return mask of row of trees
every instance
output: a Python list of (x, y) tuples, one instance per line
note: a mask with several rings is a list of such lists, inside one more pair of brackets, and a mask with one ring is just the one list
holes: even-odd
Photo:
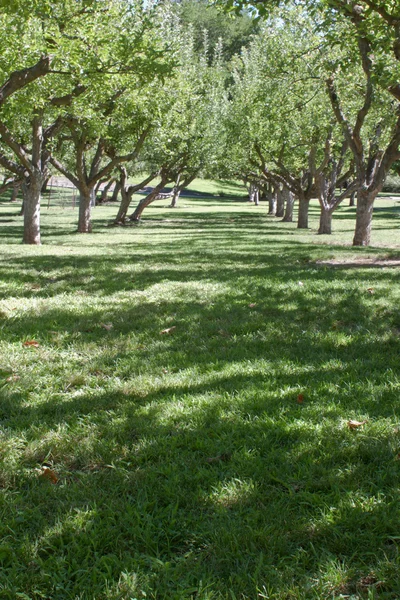
[[(40, 193), (51, 169), (59, 171), (75, 185), (80, 194), (78, 231), (91, 232), (91, 209), (98, 183), (116, 180), (122, 198), (116, 222), (126, 220), (134, 191), (158, 177), (152, 193), (142, 200), (132, 216), (136, 220), (167, 183), (173, 183), (175, 196), (198, 174), (240, 178), (249, 184), (253, 198), (264, 188), (271, 203), (278, 201), (278, 213), (290, 220), (294, 197), (298, 203), (298, 228), (307, 227), (309, 199), (317, 196), (321, 207), (320, 233), (331, 233), (332, 213), (347, 195), (358, 192), (354, 245), (369, 245), (373, 204), (392, 165), (400, 158), (400, 17), (390, 0), (377, 4), (369, 0), (358, 4), (349, 0), (320, 0), (280, 4), (267, 0), (257, 5), (264, 18), (253, 21), (244, 12), (234, 21), (217, 15), (214, 9), (207, 13), (201, 1), (144, 6), (124, 0), (34, 0), (0, 4), (3, 29), (10, 33), (0, 44), (0, 164), (22, 187), (24, 202), (24, 242), (40, 244)], [(138, 186), (129, 184), (129, 176), (146, 173)], [(243, 3), (224, 2), (224, 8), (243, 11)], [(205, 31), (195, 27), (200, 15), (211, 15), (204, 19)], [(218, 35), (226, 32), (229, 44), (224, 46)]]

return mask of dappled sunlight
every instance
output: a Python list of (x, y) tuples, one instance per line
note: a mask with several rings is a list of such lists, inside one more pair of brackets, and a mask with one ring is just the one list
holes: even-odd
[[(141, 227), (121, 229), (99, 229), (96, 238), (63, 234), (49, 239), (66, 245), (34, 248), (7, 244), (1, 268), (0, 321), (3, 353), (1, 364), (0, 448), (3, 458), (0, 480), (4, 495), (3, 532), (14, 530), (3, 565), (13, 578), (16, 568), (40, 578), (41, 569), (75, 598), (84, 584), (101, 598), (153, 589), (165, 582), (182, 581), (191, 590), (212, 589), (220, 599), (231, 586), (247, 597), (310, 590), (314, 597), (355, 593), (372, 570), (384, 579), (396, 561), (395, 502), (399, 480), (398, 352), (400, 348), (397, 269), (336, 268), (316, 261), (349, 256), (349, 249), (314, 242), (311, 232), (297, 233), (254, 210), (234, 202), (221, 207), (212, 202), (194, 210), (194, 203), (168, 220), (149, 217)], [(43, 464), (55, 472), (57, 484), (40, 476)], [(351, 418), (365, 423), (354, 431), (347, 426)], [(13, 542), (26, 545), (23, 555), (13, 550)], [(377, 258), (381, 251), (369, 248), (365, 254)], [(308, 576), (297, 576), (300, 566)]]

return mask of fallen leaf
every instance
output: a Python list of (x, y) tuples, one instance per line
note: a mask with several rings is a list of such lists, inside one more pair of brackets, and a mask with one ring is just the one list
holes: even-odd
[(298, 284), (300, 286), (304, 286), (304, 283), (301, 281), (299, 281)]
[(165, 374), (169, 373), (168, 372), (168, 369), (165, 369), (165, 368), (161, 371)]
[(374, 294), (375, 292), (374, 288), (370, 287), (371, 288), (367, 288), (367, 292), (370, 294)]
[(362, 421), (362, 422), (354, 420), (349, 420), (347, 423), (348, 427), (351, 429), (356, 429), (362, 426), (367, 423), (367, 420)]
[(206, 459), (206, 462), (210, 464), (221, 462), (226, 462), (231, 459), (231, 454), (229, 453), (223, 453), (217, 456), (213, 457), (211, 457)]
[(39, 343), (35, 340), (28, 340), (24, 342), (23, 341), (23, 346), (28, 347), (39, 347)]
[(250, 308), (253, 308), (257, 306), (256, 303), (251, 303), (247, 306)]
[(101, 326), (104, 329), (108, 331), (109, 331), (113, 328), (113, 324), (111, 323), (106, 324), (102, 323)]
[(41, 290), (41, 285), (39, 284), (33, 284), (30, 286), (32, 290)]
[(400, 453), (398, 453), (395, 458), (395, 460), (400, 460)]
[(297, 399), (297, 403), (302, 404), (304, 400), (304, 398), (303, 394), (298, 394)]
[(176, 326), (171, 326), (173, 327), (167, 328), (165, 329), (160, 332), (160, 334), (169, 334), (176, 329)]
[(51, 469), (49, 467), (43, 466), (40, 470), (40, 476), (47, 479), (51, 481), (51, 483), (55, 484), (58, 482), (58, 478), (55, 472)]
[(10, 383), (11, 382), (15, 382), (19, 380), (20, 380), (20, 376), (19, 376), (15, 374), (11, 375), (5, 380)]

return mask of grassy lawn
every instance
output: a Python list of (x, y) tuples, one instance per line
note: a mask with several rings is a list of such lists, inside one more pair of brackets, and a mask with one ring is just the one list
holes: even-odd
[[(148, 208), (139, 227), (105, 228), (116, 212), (115, 205), (95, 208), (93, 235), (74, 234), (78, 210), (43, 208), (42, 247), (22, 247), (22, 222), (17, 205), (1, 204), (0, 315), (0, 598), (68, 600), (225, 600), (359, 598), (399, 599), (400, 595), (400, 304), (399, 269), (387, 259), (400, 259), (399, 204), (390, 196), (378, 201), (374, 218), (373, 247), (352, 249), (354, 210), (343, 206), (334, 219), (334, 235), (317, 237), (317, 207), (312, 207), (311, 230), (303, 231), (266, 215), (266, 206), (255, 207), (241, 200), (181, 199), (179, 209), (166, 209), (162, 202)], [(214, 193), (235, 194), (228, 182), (217, 182)], [(385, 263), (356, 263), (361, 259), (386, 259)], [(347, 421), (367, 422), (352, 430)]]

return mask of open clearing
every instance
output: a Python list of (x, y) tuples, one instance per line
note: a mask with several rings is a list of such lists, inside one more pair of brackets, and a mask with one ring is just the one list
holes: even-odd
[(303, 231), (266, 215), (266, 206), (255, 207), (243, 201), (181, 198), (181, 207), (172, 211), (156, 204), (146, 211), (140, 227), (105, 228), (116, 212), (115, 205), (95, 208), (93, 235), (75, 235), (76, 210), (43, 209), (41, 247), (21, 246), (22, 224), (14, 204), (1, 205), (0, 352), (0, 512), (0, 598), (220, 600), (355, 598), (399, 598), (400, 374), (399, 203), (391, 197), (376, 202), (372, 248), (350, 248), (355, 210), (343, 206), (334, 217), (334, 236), (316, 236), (317, 210), (313, 204), (311, 230)]

